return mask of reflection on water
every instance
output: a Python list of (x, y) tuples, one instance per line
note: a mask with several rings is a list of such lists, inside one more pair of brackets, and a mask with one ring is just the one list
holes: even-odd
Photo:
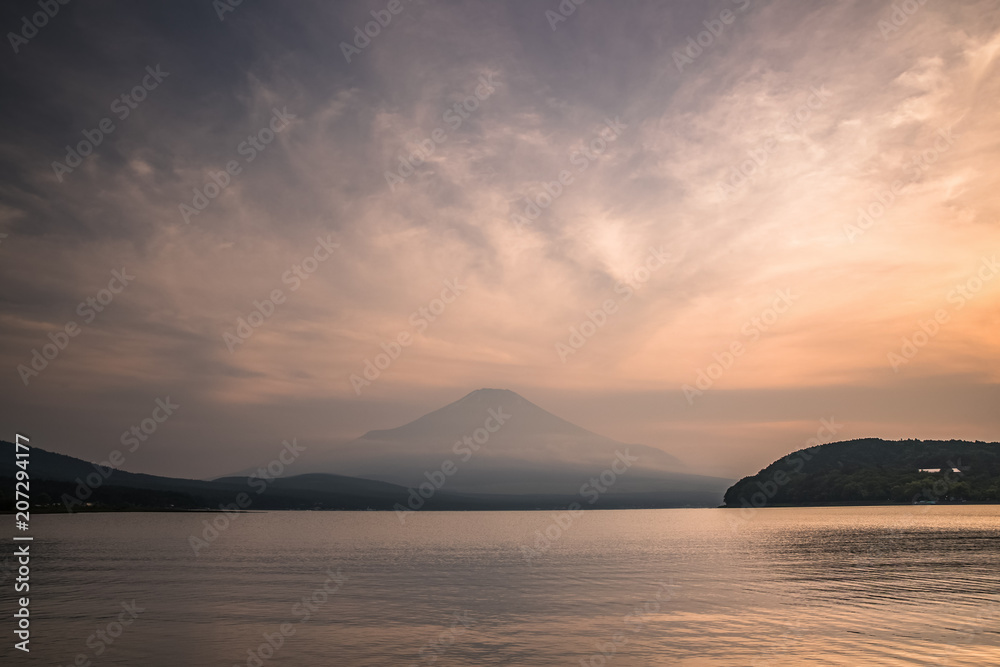
[[(766, 509), (747, 517), (734, 510), (599, 511), (559, 524), (550, 512), (416, 513), (402, 525), (393, 513), (267, 513), (236, 516), (196, 557), (188, 537), (203, 534), (205, 514), (111, 514), (37, 517), (32, 580), (33, 652), (18, 664), (97, 665), (295, 665), (612, 665), (756, 666), (775, 665), (1000, 665), (1000, 507), (927, 507)], [(128, 625), (116, 625), (123, 606), (133, 602), (144, 610)], [(552, 539), (544, 553), (529, 550), (546, 530)], [(11, 590), (9, 575), (3, 586), (6, 609)], [(11, 641), (0, 650), (7, 665)]]

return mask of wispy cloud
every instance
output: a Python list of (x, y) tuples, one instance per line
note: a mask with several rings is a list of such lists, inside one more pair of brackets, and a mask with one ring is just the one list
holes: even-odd
[[(1000, 26), (995, 2), (930, 3), (885, 37), (878, 24), (892, 12), (891, 2), (586, 3), (554, 32), (537, 4), (412, 3), (348, 64), (338, 45), (370, 18), (365, 4), (244, 5), (220, 23), (209, 5), (66, 6), (55, 23), (2, 66), (4, 87), (19, 101), (3, 108), (1, 230), (5, 423), (21, 415), (49, 435), (53, 449), (99, 452), (148, 400), (168, 390), (186, 404), (169, 449), (143, 451), (136, 464), (188, 475), (215, 468), (282, 435), (290, 421), (327, 443), (383, 424), (394, 409), (400, 422), (455, 391), (507, 384), (557, 401), (580, 392), (614, 401), (633, 392), (683, 401), (681, 386), (740, 334), (780, 288), (803, 294), (797, 305), (713, 385), (719, 395), (752, 402), (790, 390), (903, 387), (937, 378), (964, 394), (997, 384), (999, 281), (986, 286), (899, 374), (884, 362), (984, 256), (1000, 252), (996, 100)], [(738, 428), (686, 457), (684, 447), (718, 433), (717, 416), (679, 412), (664, 425), (655, 405), (635, 416), (585, 423), (619, 439), (645, 439), (687, 458), (711, 461), (741, 442)], [(124, 264), (140, 277), (104, 316), (26, 388), (14, 369)], [(460, 276), (469, 289), (369, 390), (357, 398), (347, 378), (439, 291), (442, 279)], [(231, 355), (221, 337), (311, 251), (318, 237), (332, 235), (341, 246), (252, 338)], [(109, 104), (158, 63), (171, 75), (61, 184), (51, 169), (67, 146), (109, 114)], [(657, 272), (567, 365), (552, 349), (656, 247), (671, 254), (669, 268)], [(201, 214), (186, 223), (179, 211), (231, 159), (243, 168)], [(673, 54), (725, 9), (737, 13), (703, 53), (678, 72)], [(988, 410), (940, 415), (956, 437), (984, 437), (996, 426)], [(442, 128), (448, 137), (394, 189), (385, 182), (401, 159)], [(296, 117), (251, 162), (239, 147), (284, 108)], [(926, 436), (893, 411), (866, 416), (862, 435)], [(856, 224), (861, 209), (901, 182), (892, 204), (852, 242), (844, 227)], [(511, 220), (566, 171), (573, 177), (528, 226)], [(472, 110), (457, 108), (489, 77), (497, 89)], [(784, 428), (744, 415), (742, 424), (783, 442)], [(625, 128), (597, 152), (595, 138), (616, 118)], [(785, 419), (815, 422), (811, 403)], [(737, 188), (722, 188), (755, 154)], [(934, 151), (941, 130), (953, 133), (954, 143)], [(212, 453), (177, 464), (176, 451)], [(65, 421), (50, 425), (43, 415), (59, 409)]]

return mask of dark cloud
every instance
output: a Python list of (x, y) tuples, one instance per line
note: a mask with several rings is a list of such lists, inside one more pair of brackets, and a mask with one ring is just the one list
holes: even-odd
[[(977, 397), (995, 394), (995, 340), (997, 282), (988, 284), (898, 373), (885, 360), (928, 317), (999, 247), (995, 163), (998, 37), (993, 3), (970, 0), (922, 9), (886, 34), (892, 4), (730, 0), (701, 3), (585, 3), (551, 29), (558, 2), (402, 2), (403, 10), (347, 62), (342, 47), (385, 3), (264, 3), (247, 0), (220, 20), (211, 2), (69, 3), (20, 50), (0, 58), (0, 215), (2, 282), (0, 417), (61, 451), (100, 458), (160, 394), (182, 397), (184, 408), (139, 464), (177, 474), (223, 474), (296, 434), (327, 444), (413, 418), (479, 386), (502, 385), (616, 440), (646, 442), (727, 475), (793, 442), (830, 408), (863, 435), (984, 437), (996, 428), (990, 407)], [(137, 276), (27, 387), (16, 369), (78, 314), (76, 305), (99, 292), (123, 265)], [(360, 397), (347, 379), (403, 331), (414, 335), (414, 344)], [(747, 343), (747, 351), (693, 407), (680, 391), (735, 341)], [(620, 309), (563, 364), (555, 347), (609, 298), (621, 300)], [(51, 166), (107, 116), (116, 127), (60, 184)], [(802, 297), (763, 337), (749, 342), (740, 329), (789, 287)], [(276, 290), (286, 298), (234, 353), (222, 339)], [(899, 178), (907, 179), (889, 208), (862, 236), (852, 239), (844, 231)], [(122, 120), (110, 106), (147, 76), (149, 66), (170, 73)], [(454, 278), (469, 287), (419, 333), (412, 320)], [(438, 130), (445, 138), (394, 188), (386, 180)], [(320, 238), (341, 244), (304, 279), (288, 279), (313, 253)], [(180, 210), (214, 181), (229, 181), (188, 224)], [(17, 1), (0, 10), (0, 26), (13, 31), (37, 4)], [(663, 248), (670, 261), (636, 283), (651, 248)], [(521, 230), (510, 218), (532, 202), (547, 202)], [(497, 84), (488, 96), (456, 115), (488, 76)], [(289, 121), (279, 133), (267, 135), (276, 110)], [(598, 142), (609, 122), (622, 128), (613, 141)], [(958, 139), (938, 150), (940, 133), (950, 127)], [(727, 190), (739, 169), (753, 172)], [(219, 176), (234, 159), (241, 172)], [(248, 149), (257, 134), (269, 144)], [(552, 189), (566, 171), (573, 181)]]

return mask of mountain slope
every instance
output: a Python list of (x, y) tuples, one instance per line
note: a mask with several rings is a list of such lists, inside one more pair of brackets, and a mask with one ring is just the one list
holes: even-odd
[[(809, 505), (839, 503), (897, 503), (962, 501), (981, 502), (1000, 502), (1000, 443), (957, 441), (940, 441), (862, 439), (826, 444), (793, 453), (769, 465), (755, 475), (743, 478), (725, 492), (725, 507), (736, 507), (772, 505)], [(940, 472), (921, 472), (935, 469)]]
[[(288, 478), (250, 485), (246, 476), (209, 481), (165, 477), (99, 468), (91, 462), (33, 447), (30, 454), (31, 497), (36, 508), (48, 495), (48, 500), (61, 508), (68, 507), (75, 511), (89, 507), (104, 509), (217, 509), (220, 504), (231, 505), (240, 493), (245, 493), (253, 500), (248, 509), (311, 509), (318, 506), (327, 509), (390, 509), (397, 503), (406, 503), (408, 489), (386, 483), (333, 475), (322, 475), (322, 479)], [(11, 479), (16, 473), (13, 443), (0, 441), (0, 479)], [(13, 501), (5, 492), (14, 485), (5, 483), (0, 493), (0, 502), (12, 505)]]
[[(30, 463), (32, 511), (147, 511), (217, 509), (221, 506), (232, 507), (242, 493), (251, 498), (247, 510), (291, 510), (314, 509), (341, 510), (395, 510), (413, 501), (414, 490), (389, 483), (330, 474), (314, 473), (268, 480), (238, 476), (209, 481), (171, 478), (98, 468), (93, 463), (37, 448), (31, 448)], [(421, 510), (563, 510), (574, 501), (589, 509), (614, 509), (707, 506), (719, 503), (715, 493), (680, 489), (665, 489), (646, 493), (608, 493), (585, 503), (578, 494), (461, 494), (442, 489), (418, 503)], [(14, 499), (9, 492), (16, 472), (13, 443), (0, 441), (0, 512), (13, 511)], [(83, 485), (79, 480), (89, 480), (89, 485)]]
[(325, 455), (300, 461), (300, 468), (381, 480), (414, 488), (449, 461), (458, 469), (447, 479), (447, 491), (463, 493), (490, 493), (573, 494), (591, 477), (598, 475), (625, 454), (633, 460), (626, 474), (618, 476), (612, 490), (616, 493), (638, 493), (670, 491), (702, 492), (720, 497), (730, 481), (679, 472), (682, 464), (670, 454), (652, 447), (623, 443), (589, 431), (552, 414), (514, 392), (501, 389), (481, 389), (398, 428), (370, 431), (356, 440), (329, 450)]

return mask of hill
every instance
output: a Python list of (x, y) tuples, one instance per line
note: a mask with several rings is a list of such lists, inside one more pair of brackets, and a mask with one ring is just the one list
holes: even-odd
[[(219, 505), (230, 505), (243, 492), (253, 500), (247, 508), (257, 510), (292, 509), (391, 509), (395, 503), (406, 502), (408, 490), (395, 485), (335, 475), (324, 475), (318, 480), (312, 476), (292, 477), (279, 480), (253, 480), (243, 477), (211, 481), (164, 477), (101, 467), (83, 460), (38, 448), (32, 448), (29, 467), (33, 511), (42, 510), (46, 504), (51, 511), (136, 510), (173, 510), (218, 509)], [(13, 479), (16, 472), (12, 443), (0, 441), (0, 510), (9, 511), (14, 505), (9, 490), (14, 488)]]
[(919, 502), (1000, 502), (1000, 443), (973, 442), (953, 440), (943, 441), (860, 439), (826, 444), (794, 452), (766, 467), (755, 475), (743, 478), (725, 492), (725, 507), (796, 505), (912, 503)]

